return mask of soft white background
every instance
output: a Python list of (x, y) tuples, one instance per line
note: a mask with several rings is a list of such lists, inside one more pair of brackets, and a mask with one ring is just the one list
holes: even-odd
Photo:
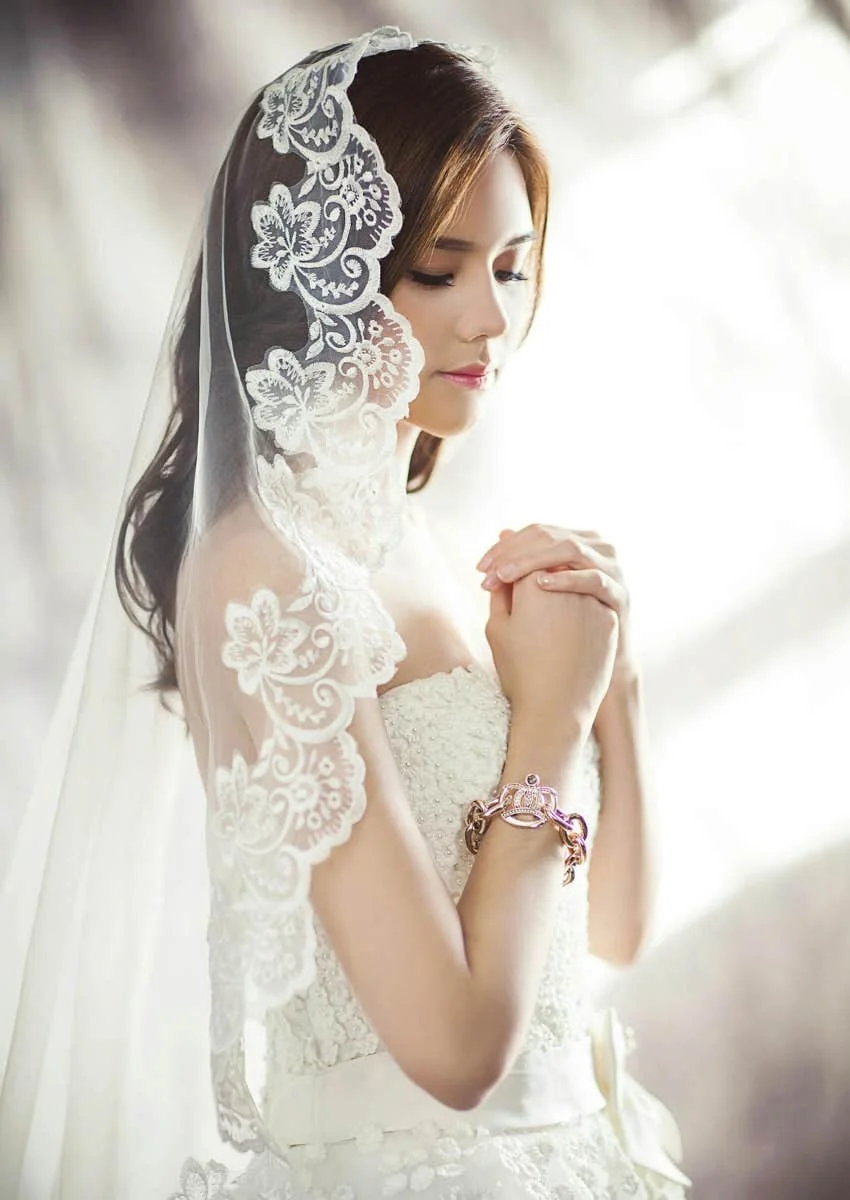
[(637, 1019), (645, 1071), (680, 1117), (691, 1171), (705, 1196), (836, 1195), (847, 1163), (830, 1131), (846, 1128), (849, 1086), (847, 885), (850, 836), (850, 335), (850, 45), (843, 6), (763, 0), (701, 4), (594, 2), (531, 5), (431, 3), (427, 21), (414, 3), (325, 5), (197, 2), (124, 20), (75, 4), (9, 8), (0, 91), (2, 198), (2, 642), (0, 863), (17, 822), (87, 593), (106, 541), (186, 241), (212, 171), (249, 93), (311, 48), (386, 22), (425, 36), (496, 45), (496, 75), (539, 132), (554, 164), (554, 191), (545, 301), (530, 340), (510, 368), (482, 426), (450, 448), (423, 500), (440, 526), (480, 626), (487, 606), (473, 564), (503, 525), (535, 521), (599, 529), (617, 547), (632, 595), (635, 638), (646, 681), (662, 874), (653, 950), (632, 972), (595, 971), (594, 985)]

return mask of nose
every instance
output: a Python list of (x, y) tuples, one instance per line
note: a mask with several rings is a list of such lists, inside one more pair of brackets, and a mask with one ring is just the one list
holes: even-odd
[(476, 341), (482, 337), (493, 339), (501, 337), (508, 331), (510, 323), (505, 302), (506, 297), (499, 292), (500, 284), (488, 271), (488, 276), (477, 280), (461, 304), (458, 316), (458, 334), (464, 342)]

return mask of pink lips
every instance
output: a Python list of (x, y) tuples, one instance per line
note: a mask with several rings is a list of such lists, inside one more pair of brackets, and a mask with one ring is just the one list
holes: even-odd
[(442, 374), (453, 375), (482, 376), (488, 373), (489, 367), (487, 364), (473, 363), (445, 372), (441, 372)]
[(453, 371), (439, 372), (444, 378), (461, 386), (476, 389), (482, 389), (488, 384), (491, 377), (489, 366), (478, 363), (465, 365)]

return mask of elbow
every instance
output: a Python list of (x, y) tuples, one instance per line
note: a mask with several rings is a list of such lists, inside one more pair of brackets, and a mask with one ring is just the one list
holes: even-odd
[(498, 1086), (511, 1069), (516, 1056), (517, 1038), (512, 1038), (501, 1043), (486, 1056), (477, 1060), (471, 1056), (467, 1056), (464, 1063), (465, 1069), (459, 1072), (455, 1072), (449, 1097), (445, 1102), (450, 1107), (459, 1111), (469, 1111), (478, 1107)]
[(636, 950), (618, 947), (607, 950), (604, 954), (597, 955), (614, 966), (624, 968), (632, 965), (637, 961), (639, 954)]
[(455, 1111), (467, 1112), (479, 1106), (499, 1083), (507, 1069), (501, 1060), (497, 1062), (477, 1057), (467, 1045), (438, 1070), (434, 1070), (436, 1065), (432, 1060), (427, 1070), (418, 1070), (415, 1075), (410, 1075), (414, 1082), (440, 1103)]
[(415, 1065), (408, 1059), (410, 1078), (440, 1103), (457, 1112), (468, 1112), (478, 1107), (498, 1085), (511, 1068), (523, 1038), (525, 1024), (514, 1008), (501, 1000), (495, 1005), (489, 1004), (484, 1008), (478, 1003), (470, 1003), (463, 1011), (463, 1020), (445, 1023), (438, 1036), (428, 1040), (428, 1052), (423, 1054), (424, 1044), (418, 1041)]
[(414, 1083), (439, 1103), (455, 1111), (468, 1111), (476, 1107), (487, 1093), (474, 1085), (472, 1080), (462, 1077), (419, 1073), (415, 1076), (409, 1076)]
[(437, 1076), (430, 1074), (426, 1077), (420, 1076), (413, 1081), (441, 1104), (454, 1111), (467, 1112), (477, 1107), (497, 1084), (499, 1078), (488, 1075), (481, 1075), (471, 1070), (457, 1070), (457, 1063), (451, 1072), (442, 1072)]
[(626, 967), (634, 965), (643, 955), (645, 947), (645, 934), (643, 930), (635, 930), (630, 933), (622, 931), (615, 937), (598, 938), (590, 941), (589, 950), (594, 956), (618, 967)]
[(443, 1088), (441, 1094), (434, 1097), (454, 1111), (468, 1112), (478, 1107), (495, 1088), (501, 1076), (481, 1078), (465, 1077), (453, 1081), (449, 1089)]
[(459, 1087), (455, 1087), (450, 1091), (445, 1091), (434, 1097), (441, 1103), (456, 1112), (468, 1112), (477, 1107), (483, 1100), (487, 1093), (472, 1089), (462, 1083)]

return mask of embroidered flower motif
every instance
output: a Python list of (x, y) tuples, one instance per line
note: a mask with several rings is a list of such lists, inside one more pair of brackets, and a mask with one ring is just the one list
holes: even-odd
[[(388, 494), (380, 479), (368, 475), (340, 479), (335, 487), (312, 491), (311, 472), (305, 472), (300, 478), (300, 486), (294, 488), (285, 472), (259, 460), (260, 494), (276, 524), (285, 534), (293, 522), (302, 534), (307, 528), (321, 539), (310, 548), (314, 558), (332, 557), (340, 551), (352, 561), (355, 555), (360, 560), (358, 566), (377, 567), (383, 559), (385, 548), (375, 537), (374, 530), (386, 525), (390, 505), (395, 505), (396, 498)], [(381, 645), (386, 645), (386, 637), (379, 621)], [(344, 631), (345, 623), (342, 619), (333, 634)], [(373, 621), (360, 632), (369, 633), (374, 627)], [(370, 620), (377, 614), (371, 605), (368, 613)], [(359, 635), (353, 641), (363, 645), (364, 638)], [(349, 642), (336, 643), (345, 649)], [(357, 583), (351, 571), (353, 586)]]
[(278, 598), (270, 589), (257, 589), (251, 599), (250, 607), (234, 602), (228, 603), (225, 613), (225, 625), (231, 640), (225, 643), (220, 654), (223, 664), (237, 671), (239, 686), (245, 694), (254, 695), (263, 684), (292, 674), (302, 660), (296, 653), (308, 638), (310, 628), (304, 621), (292, 616), (281, 616)]
[(275, 825), (275, 810), (268, 804), (268, 792), (265, 786), (251, 783), (248, 767), (243, 757), (236, 752), (231, 770), (217, 768), (215, 782), (218, 805), (213, 818), (213, 829), (221, 840), (225, 863), (232, 865), (236, 850), (240, 846), (250, 849), (262, 845), (273, 832)]
[(268, 271), (272, 286), (281, 291), (289, 291), (296, 269), (315, 258), (319, 252), (319, 244), (313, 236), (321, 215), (319, 204), (313, 201), (305, 201), (296, 207), (293, 203), (289, 188), (282, 184), (275, 184), (271, 189), (268, 203), (256, 202), (252, 207), (252, 224), (260, 240), (251, 249), (251, 265)]
[(357, 1135), (355, 1139), (355, 1143), (359, 1151), (364, 1154), (375, 1153), (383, 1143), (385, 1139), (385, 1133), (381, 1125), (377, 1123), (372, 1123), (365, 1126)]
[(415, 1167), (409, 1176), (408, 1185), (411, 1191), (415, 1192), (424, 1191), (433, 1181), (437, 1177), (434, 1168), (426, 1163)]
[[(294, 807), (283, 788), (273, 792), (258, 782), (250, 782), (251, 776), (243, 757), (236, 752), (231, 770), (217, 768), (215, 776), (216, 806), (212, 815), (211, 829), (218, 839), (223, 862), (230, 868), (237, 863), (244, 882), (255, 895), (274, 901), (288, 900), (298, 892), (305, 867), (291, 845), (280, 845), (282, 832), (294, 825)], [(279, 919), (271, 928), (273, 943), (270, 950), (271, 957), (278, 956), (275, 970), (280, 971), (281, 931)], [(262, 961), (261, 948), (269, 933), (266, 919), (258, 923), (258, 936), (254, 945), (254, 954), (258, 962)], [(278, 847), (271, 862), (265, 862), (265, 855), (274, 847)]]
[[(353, 124), (353, 114), (345, 89), (350, 78), (352, 63), (350, 53), (324, 55), (320, 62), (308, 66), (292, 68), (265, 89), (261, 102), (262, 115), (257, 127), (258, 137), (271, 137), (278, 153), (297, 153), (310, 158), (326, 159), (337, 157), (344, 152)], [(361, 43), (357, 57), (365, 50), (365, 43)]]
[(432, 1119), (428, 1119), (417, 1122), (412, 1128), (412, 1132), (419, 1142), (427, 1144), (432, 1143), (440, 1136), (441, 1129), (437, 1122)]
[(393, 1146), (388, 1142), (379, 1156), (379, 1166), (385, 1177), (382, 1184), (381, 1195), (386, 1198), (429, 1190), (434, 1181), (457, 1178), (465, 1173), (465, 1166), (461, 1160), (465, 1153), (453, 1136), (447, 1136), (439, 1124), (431, 1119), (416, 1124), (410, 1131), (414, 1139), (413, 1143), (405, 1148)]
[(233, 1179), (225, 1194), (231, 1200), (250, 1197), (265, 1200), (293, 1200), (293, 1170), (289, 1163), (271, 1151), (267, 1149), (253, 1155), (246, 1169)]
[(181, 1172), (181, 1192), (173, 1193), (169, 1200), (211, 1200), (222, 1195), (228, 1176), (227, 1168), (214, 1160), (210, 1160), (203, 1166), (193, 1159), (187, 1159)]
[(313, 1166), (326, 1160), (327, 1156), (327, 1147), (325, 1143), (312, 1143), (305, 1145), (303, 1152), (306, 1162)]
[(361, 340), (354, 346), (350, 356), (369, 380), (389, 390), (402, 381), (402, 371), (405, 366), (404, 339), (400, 328), (397, 323), (385, 318), (383, 322), (372, 319), (366, 323), (358, 317), (357, 322)]
[(321, 75), (319, 70), (306, 71), (293, 69), (286, 77), (275, 81), (266, 88), (261, 100), (263, 115), (257, 126), (257, 135), (261, 138), (271, 137), (274, 149), (281, 154), (288, 153), (291, 145), (290, 128), (302, 121), (314, 103)]
[(324, 168), (319, 175), (319, 182), (328, 193), (335, 196), (358, 231), (368, 229), (376, 241), (391, 222), (393, 217), (389, 188), (386, 178), (379, 169), (374, 150), (353, 138), (349, 144), (350, 150), (336, 165)]
[(408, 1170), (397, 1171), (387, 1176), (382, 1183), (381, 1196), (391, 1197), (426, 1191), (436, 1179), (459, 1175), (465, 1170), (460, 1164), (444, 1164), (436, 1168), (427, 1162), (420, 1162)]
[(245, 377), (246, 387), (255, 404), (252, 418), (259, 429), (273, 431), (277, 445), (285, 451), (295, 453), (303, 449), (308, 439), (312, 422), (331, 408), (334, 402), (331, 387), (336, 373), (333, 365), (323, 362), (302, 366), (297, 357), (287, 350), (278, 348), (269, 352), (265, 367), (248, 370)]
[[(310, 944), (305, 942), (305, 928), (311, 919), (302, 905), (292, 911), (279, 914), (255, 913), (251, 924), (252, 939), (251, 944), (252, 955), (250, 983), (271, 995), (308, 975), (310, 966), (307, 956)], [(255, 890), (265, 898), (276, 902), (289, 900), (304, 889), (307, 873), (303, 861), (282, 850), (280, 854), (281, 864), (275, 863), (275, 871), (266, 873), (258, 880)]]
[[(405, 648), (385, 610), (357, 575), (377, 565), (397, 534), (404, 489), (394, 470), (395, 422), (406, 412), (425, 358), (408, 325), (380, 292), (380, 265), (402, 223), (397, 192), (370, 137), (355, 125), (346, 89), (363, 54), (415, 44), (389, 27), (289, 71), (264, 90), (255, 131), (280, 154), (300, 154), (305, 174), (290, 188), (278, 182), (252, 208), (251, 265), (267, 273), (270, 286), (302, 298), (311, 341), (297, 356), (278, 348), (246, 381), (257, 429), (269, 431), (282, 451), (271, 465), (258, 458), (259, 493), (283, 539), (309, 549), (298, 594), (286, 612), (271, 591), (260, 589), (247, 604), (229, 604), (221, 661), (238, 674), (239, 690), (261, 702), (267, 722), (257, 760), (217, 758), (217, 796), (211, 822), (217, 841), (211, 861), (216, 901), (210, 924), (214, 1095), (222, 1138), (243, 1149), (255, 1148), (267, 1137), (245, 1077), (240, 1038), (246, 1014), (262, 1018), (273, 1004), (289, 1004), (315, 982), (316, 933), (308, 900), (309, 861), (346, 838), (364, 803), (363, 764), (347, 731), (354, 697), (404, 655)], [(215, 1173), (213, 1165), (188, 1164), (179, 1200), (217, 1200), (221, 1193), (282, 1200), (299, 1188), (288, 1166), (258, 1160), (229, 1187)], [(365, 1023), (362, 1037), (337, 1019), (343, 1002), (335, 1000), (330, 1021), (314, 1031), (317, 1061), (334, 1060), (343, 1044), (357, 1055), (377, 1050)], [(418, 1190), (434, 1168), (419, 1159), (395, 1165)], [(326, 1185), (330, 1200), (356, 1200), (349, 1184)], [(341, 614), (360, 603), (363, 628), (356, 632)], [(298, 496), (319, 512), (313, 527), (302, 519)], [(290, 688), (294, 673), (308, 671), (316, 687)], [(384, 488), (350, 488), (353, 478), (380, 480)], [(332, 402), (337, 443), (325, 435)], [(345, 514), (343, 533), (326, 514)], [(333, 555), (353, 560), (350, 577)], [(309, 495), (309, 472), (318, 480)], [(350, 372), (340, 372), (347, 355)]]
[(326, 271), (309, 270), (304, 272), (304, 284), (317, 308), (322, 305), (332, 309), (337, 307), (344, 310), (362, 302), (365, 293), (373, 288), (374, 281), (378, 278), (375, 261), (354, 248), (348, 248), (343, 252), (344, 264), (344, 277), (341, 272), (333, 277)]
[(432, 1152), (433, 1158), (438, 1164), (437, 1171), (439, 1175), (446, 1177), (463, 1174), (464, 1170), (462, 1162), (463, 1152), (459, 1143), (453, 1136), (442, 1136), (435, 1142)]

